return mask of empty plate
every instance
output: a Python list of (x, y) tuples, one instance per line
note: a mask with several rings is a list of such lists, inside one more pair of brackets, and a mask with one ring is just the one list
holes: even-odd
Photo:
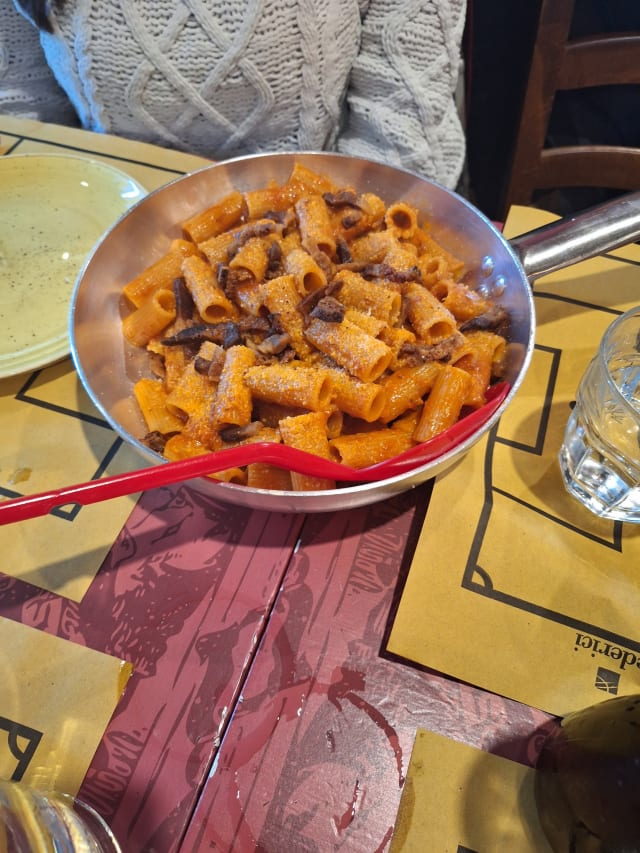
[(76, 277), (93, 246), (125, 211), (147, 193), (134, 179), (108, 164), (87, 158), (54, 154), (26, 154), (0, 156), (0, 329), (0, 377), (12, 376), (56, 361), (69, 353), (68, 322), (69, 303)]

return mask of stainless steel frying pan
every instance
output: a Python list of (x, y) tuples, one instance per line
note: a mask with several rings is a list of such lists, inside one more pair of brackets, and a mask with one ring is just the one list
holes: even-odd
[(373, 503), (408, 489), (445, 471), (494, 425), (519, 389), (532, 357), (535, 333), (535, 316), (530, 280), (640, 238), (640, 192), (527, 234), (508, 242), (484, 215), (456, 193), (412, 173), (367, 160), (326, 153), (257, 155), (219, 163), (178, 179), (153, 192), (128, 211), (103, 237), (87, 259), (75, 285), (70, 312), (71, 354), (79, 376), (93, 403), (115, 431), (152, 463), (163, 461), (139, 440), (146, 432), (132, 395), (133, 382), (147, 373), (146, 356), (124, 344), (121, 327), (121, 294), (123, 285), (164, 253), (172, 239), (181, 235), (180, 223), (236, 188), (244, 191), (286, 180), (296, 160), (342, 184), (378, 194), (388, 203), (401, 198), (416, 206), (430, 222), (433, 236), (466, 263), (466, 282), (500, 300), (511, 314), (513, 353), (510, 376), (511, 390), (494, 415), (470, 437), (434, 461), (407, 473), (376, 482), (350, 485), (328, 491), (304, 492), (267, 491), (197, 479), (189, 484), (225, 502), (265, 510), (303, 512), (333, 511)]

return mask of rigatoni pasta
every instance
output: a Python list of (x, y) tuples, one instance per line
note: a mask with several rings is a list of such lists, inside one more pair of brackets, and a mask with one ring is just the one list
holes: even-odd
[(175, 298), (172, 290), (160, 288), (153, 291), (141, 305), (123, 319), (123, 333), (128, 342), (137, 347), (142, 347), (148, 344), (152, 338), (169, 325), (176, 318), (176, 311)]
[[(280, 423), (280, 430), (283, 442), (287, 445), (327, 459), (332, 459), (331, 451), (327, 435), (327, 428), (328, 412), (310, 412), (291, 417), (284, 418)], [(292, 486), (297, 491), (312, 491), (332, 489), (337, 484), (332, 480), (291, 471)]]
[(124, 296), (133, 306), (139, 307), (145, 303), (149, 297), (158, 289), (171, 289), (174, 280), (182, 274), (181, 270), (183, 259), (198, 252), (198, 247), (193, 243), (186, 240), (178, 239), (173, 241), (168, 252), (134, 279), (127, 283), (124, 289)]
[(454, 424), (458, 419), (461, 411), (466, 401), (471, 382), (471, 376), (466, 372), (450, 365), (444, 365), (437, 376), (432, 389), (422, 407), (421, 414), (413, 434), (414, 439), (419, 442), (426, 441)]
[(340, 323), (328, 321), (314, 317), (306, 328), (306, 338), (320, 351), (361, 381), (370, 382), (377, 380), (389, 366), (393, 354), (388, 346), (345, 317)]
[[(253, 441), (281, 442), (357, 468), (380, 462), (438, 434), (467, 412), (484, 404), (489, 386), (503, 375), (507, 350), (508, 317), (502, 308), (464, 284), (464, 264), (436, 241), (421, 213), (403, 199), (384, 200), (373, 193), (341, 186), (297, 163), (286, 182), (244, 192), (234, 190), (182, 224), (183, 234), (158, 261), (122, 287), (130, 311), (123, 317), (123, 333), (130, 345), (148, 350), (151, 377), (140, 379), (133, 390), (148, 431), (144, 440), (172, 460)], [(286, 473), (269, 464), (256, 463), (216, 475), (217, 479), (260, 489), (322, 490), (336, 487), (335, 482)]]
[(329, 412), (332, 400), (332, 387), (328, 371), (313, 367), (308, 367), (291, 362), (287, 364), (275, 364), (252, 367), (245, 372), (245, 382), (252, 394), (253, 398), (314, 411)]
[(245, 373), (255, 364), (255, 353), (248, 347), (243, 345), (231, 346), (227, 351), (217, 387), (213, 396), (211, 407), (211, 421), (217, 427), (223, 429), (229, 426), (245, 426), (250, 423), (252, 410), (252, 396), (245, 379)]
[(238, 311), (219, 285), (215, 271), (203, 258), (197, 255), (193, 255), (184, 259), (181, 268), (185, 283), (192, 297), (196, 307), (202, 319), (209, 323), (213, 323), (236, 316)]
[(397, 455), (411, 448), (415, 443), (410, 434), (388, 428), (374, 431), (369, 431), (344, 435), (331, 440), (330, 445), (337, 454), (340, 462), (354, 468), (361, 468), (378, 463)]
[(234, 190), (216, 204), (185, 221), (182, 226), (184, 233), (196, 244), (226, 231), (232, 226), (239, 222), (245, 209), (245, 201), (242, 192)]

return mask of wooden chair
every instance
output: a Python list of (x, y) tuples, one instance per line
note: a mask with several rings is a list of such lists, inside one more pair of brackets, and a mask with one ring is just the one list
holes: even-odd
[(512, 204), (531, 204), (535, 191), (572, 187), (596, 187), (622, 191), (640, 189), (640, 148), (624, 147), (618, 144), (577, 144), (548, 147), (548, 128), (557, 92), (587, 88), (625, 84), (640, 84), (640, 32), (606, 33), (571, 39), (570, 34), (576, 0), (542, 0), (539, 20), (510, 172), (506, 185), (503, 206), (503, 216)]

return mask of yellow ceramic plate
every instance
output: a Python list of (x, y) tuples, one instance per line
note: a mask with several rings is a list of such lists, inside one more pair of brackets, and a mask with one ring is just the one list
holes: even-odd
[(0, 377), (15, 375), (56, 361), (69, 353), (69, 341), (67, 329), (69, 304), (76, 277), (91, 249), (106, 230), (133, 204), (147, 193), (133, 178), (107, 164), (86, 158), (52, 154), (25, 154), (0, 156)]

